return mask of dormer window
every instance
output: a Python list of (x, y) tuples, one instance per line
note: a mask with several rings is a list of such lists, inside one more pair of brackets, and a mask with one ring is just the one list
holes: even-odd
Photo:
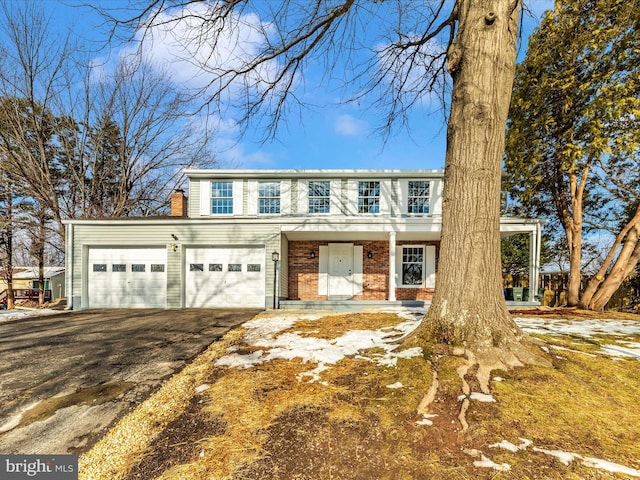
[(375, 214), (380, 213), (380, 181), (358, 181), (358, 213), (368, 213)]
[(420, 181), (408, 181), (408, 213), (413, 214), (429, 214), (430, 196), (430, 182), (428, 181), (418, 180)]
[(262, 214), (280, 214), (281, 209), (280, 186), (280, 182), (259, 182), (259, 193), (258, 197), (259, 213)]

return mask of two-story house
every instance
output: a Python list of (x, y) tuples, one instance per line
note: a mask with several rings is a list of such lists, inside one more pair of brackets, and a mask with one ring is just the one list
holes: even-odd
[[(436, 281), (442, 214), (443, 170), (191, 170), (186, 172), (189, 183), (188, 199), (180, 190), (172, 196), (172, 216), (140, 219), (76, 220), (67, 222), (67, 290), (72, 308), (145, 307), (168, 308), (207, 307), (302, 307), (328, 301), (418, 303), (430, 301)], [(538, 279), (541, 220), (502, 217), (501, 235), (526, 234), (531, 236), (530, 279)], [(537, 291), (537, 285), (531, 285), (531, 291)]]

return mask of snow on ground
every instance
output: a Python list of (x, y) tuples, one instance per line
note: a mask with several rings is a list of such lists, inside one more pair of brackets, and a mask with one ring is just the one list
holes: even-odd
[[(584, 466), (614, 473), (620, 473), (634, 477), (640, 477), (640, 470), (635, 469), (608, 461), (590, 457), (585, 457), (579, 454), (560, 450), (552, 450), (535, 447), (531, 449), (536, 452), (555, 457), (564, 465), (568, 465), (573, 461), (579, 462)], [(501, 448), (515, 453), (521, 450), (525, 450), (532, 445), (531, 441), (524, 438), (520, 438), (521, 444), (517, 446), (506, 440), (490, 445), (489, 448)], [(498, 470), (507, 470), (511, 467), (507, 464), (496, 464), (487, 458), (481, 452), (477, 452), (482, 456), (481, 461), (474, 462), (474, 466), (492, 468)]]
[(248, 330), (243, 339), (249, 346), (262, 348), (249, 354), (231, 352), (217, 360), (216, 365), (221, 366), (247, 368), (273, 360), (299, 358), (305, 363), (310, 362), (318, 364), (316, 369), (298, 375), (298, 380), (309, 377), (311, 381), (319, 381), (320, 373), (347, 356), (353, 356), (370, 349), (379, 348), (385, 352), (364, 358), (389, 367), (396, 365), (398, 358), (408, 358), (421, 355), (422, 351), (419, 347), (397, 351), (399, 347), (397, 341), (414, 330), (420, 322), (415, 315), (405, 315), (406, 321), (394, 326), (375, 330), (359, 330), (349, 331), (335, 339), (329, 340), (303, 336), (298, 332), (282, 332), (292, 328), (297, 320), (313, 321), (322, 317), (311, 315), (286, 315), (277, 317), (259, 317), (248, 322), (242, 326)]
[[(615, 357), (632, 357), (640, 360), (640, 342), (625, 341), (625, 337), (640, 335), (640, 322), (632, 320), (608, 320), (586, 319), (559, 319), (524, 317), (516, 317), (514, 321), (526, 332), (535, 334), (552, 335), (569, 335), (590, 338), (597, 336), (605, 336), (614, 343), (601, 346), (601, 353)], [(558, 350), (562, 349), (579, 353), (587, 353), (556, 346), (551, 347)]]
[(2, 309), (0, 312), (0, 323), (7, 321), (15, 320), (25, 318), (60, 313), (60, 310), (48, 309), (22, 309), (8, 310)]

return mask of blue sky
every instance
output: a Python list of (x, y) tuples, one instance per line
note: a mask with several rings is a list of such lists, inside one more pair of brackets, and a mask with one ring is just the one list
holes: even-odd
[[(438, 102), (414, 107), (410, 113), (409, 121), (411, 128), (410, 132), (405, 129), (398, 130), (385, 141), (375, 130), (380, 124), (380, 111), (350, 104), (338, 105), (339, 92), (327, 84), (317, 88), (307, 88), (304, 93), (304, 99), (315, 106), (296, 111), (280, 125), (276, 141), (261, 144), (262, 132), (250, 132), (241, 138), (237, 137), (238, 130), (228, 122), (217, 120), (223, 127), (216, 134), (217, 153), (223, 167), (285, 169), (335, 168), (358, 169), (368, 168), (377, 169), (387, 168), (400, 169), (439, 169), (444, 167), (446, 129), (443, 112), (438, 109)], [(104, 37), (103, 21), (93, 10), (80, 6), (85, 2), (81, 0), (42, 0), (42, 5), (61, 29), (71, 25), (78, 34), (88, 39), (98, 40)], [(527, 37), (536, 25), (543, 11), (553, 6), (553, 0), (531, 0), (526, 3), (535, 16), (525, 15), (522, 32), (526, 42), (521, 47), (520, 58), (524, 56)], [(126, 0), (100, 0), (101, 4), (120, 7), (129, 4)], [(322, 72), (311, 69), (304, 73), (311, 79), (320, 76)], [(110, 53), (115, 56), (123, 46), (119, 46)], [(167, 62), (169, 69), (182, 67)], [(176, 70), (175, 77), (179, 80), (181, 71)]]

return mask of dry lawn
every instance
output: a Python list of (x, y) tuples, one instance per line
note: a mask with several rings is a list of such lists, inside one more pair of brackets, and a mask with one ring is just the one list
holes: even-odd
[[(243, 344), (242, 330), (236, 330), (203, 354), (130, 415), (122, 420), (102, 441), (80, 459), (80, 479), (194, 479), (275, 480), (382, 479), (578, 479), (633, 478), (627, 474), (613, 473), (574, 461), (565, 466), (558, 458), (533, 449), (558, 450), (609, 461), (640, 471), (640, 360), (611, 358), (601, 354), (596, 340), (584, 341), (570, 337), (542, 337), (548, 342), (568, 350), (551, 349), (548, 355), (554, 368), (529, 367), (493, 374), (502, 378), (490, 384), (495, 403), (472, 401), (466, 416), (470, 428), (463, 433), (459, 419), (461, 383), (456, 371), (463, 359), (447, 355), (439, 346), (427, 345), (423, 356), (398, 360), (398, 367), (382, 367), (364, 358), (348, 357), (321, 374), (321, 382), (299, 381), (296, 376), (315, 367), (296, 359), (272, 361), (246, 370), (214, 366), (214, 362), (233, 345), (252, 350)], [(404, 321), (392, 313), (329, 315), (320, 320), (299, 322), (291, 328), (307, 337), (334, 339), (349, 330), (381, 328)], [(430, 407), (432, 425), (417, 425), (416, 409), (430, 385), (435, 367), (440, 384), (436, 398)], [(523, 438), (533, 443), (515, 452), (491, 446), (504, 440), (522, 446)], [(473, 465), (485, 457), (498, 464), (509, 464), (509, 471)], [(205, 384), (210, 388), (197, 392), (196, 387)], [(387, 388), (400, 381), (402, 388)]]

